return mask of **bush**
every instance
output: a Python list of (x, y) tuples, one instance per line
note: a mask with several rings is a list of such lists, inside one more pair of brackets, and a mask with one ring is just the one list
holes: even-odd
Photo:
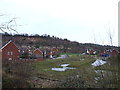
[(29, 53), (28, 55), (28, 53), (24, 53), (20, 55), (20, 58), (28, 58)]

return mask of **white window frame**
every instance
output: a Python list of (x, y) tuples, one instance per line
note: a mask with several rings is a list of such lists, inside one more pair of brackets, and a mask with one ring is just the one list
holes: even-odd
[(8, 50), (7, 55), (10, 55), (10, 52)]
[(13, 52), (12, 51), (8, 51), (7, 54), (8, 55), (13, 55)]

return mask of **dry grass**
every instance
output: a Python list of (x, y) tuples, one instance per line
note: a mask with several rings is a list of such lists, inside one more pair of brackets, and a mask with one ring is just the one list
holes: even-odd
[(29, 82), (28, 81), (31, 75), (32, 71), (32, 63), (34, 62), (23, 60), (25, 61), (16, 60), (18, 61), (7, 62), (3, 62), (3, 84), (2, 82), (3, 88), (27, 88), (31, 86)]
[[(57, 88), (55, 87), (64, 88), (103, 88), (120, 88), (119, 86), (120, 78), (118, 72), (118, 61), (119, 59), (115, 57), (111, 57), (111, 58), (106, 60), (107, 62), (108, 63), (99, 67), (95, 67), (95, 68), (91, 66), (91, 63), (95, 61), (96, 60), (96, 56), (88, 56), (83, 55), (85, 56), (74, 56), (64, 59), (48, 60), (43, 62), (27, 61), (29, 60), (22, 61), (8, 62), (3, 65), (3, 71), (4, 69), (3, 77), (4, 79), (3, 83), (4, 87), (9, 87), (11, 84), (11, 86), (16, 88), (18, 87), (22, 87), (27, 88), (25, 87), (46, 88)], [(62, 72), (52, 71), (51, 68), (58, 67), (60, 67), (59, 64), (70, 64), (70, 67), (75, 67), (78, 68), (73, 70), (69, 70)], [(95, 73), (94, 69), (95, 70), (105, 70), (105, 73)], [(95, 77), (99, 77), (100, 78), (99, 80), (95, 80)], [(15, 82), (18, 81), (19, 81), (20, 85), (17, 83)], [(80, 60), (80, 58), (84, 58), (84, 60)]]

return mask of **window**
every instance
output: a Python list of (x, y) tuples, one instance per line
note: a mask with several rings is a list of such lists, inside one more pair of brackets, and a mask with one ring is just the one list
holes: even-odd
[(8, 51), (7, 54), (9, 55), (13, 55), (13, 52), (11, 51), (12, 52)]
[(13, 55), (13, 52), (11, 50), (11, 55)]
[(8, 52), (7, 52), (9, 56), (10, 54), (9, 50)]

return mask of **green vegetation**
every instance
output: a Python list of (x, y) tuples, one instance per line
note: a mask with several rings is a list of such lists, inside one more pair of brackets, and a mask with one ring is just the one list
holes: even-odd
[[(120, 88), (119, 83), (120, 85), (120, 78), (118, 70), (119, 67), (118, 62), (119, 59), (117, 57), (113, 57), (106, 59), (107, 63), (101, 66), (95, 67), (94, 67), (90, 64), (92, 63), (97, 59), (95, 59), (96, 57), (95, 56), (83, 55), (74, 55), (72, 56), (64, 59), (46, 60), (42, 62), (28, 61), (12, 63), (9, 63), (5, 64), (3, 69), (4, 71), (3, 78), (3, 83), (4, 87), (6, 87), (10, 85), (13, 87), (19, 87), (21, 86), (17, 85), (16, 80), (19, 80), (19, 83), (23, 83), (20, 85), (24, 87), (28, 87), (47, 88), (87, 88)], [(58, 66), (62, 64), (71, 64), (67, 67), (73, 67), (77, 69), (69, 69), (65, 71), (54, 71), (50, 69), (53, 68), (59, 68), (62, 66)], [(80, 60), (80, 58), (84, 58), (84, 60)], [(99, 70), (100, 71), (96, 73), (95, 71)], [(21, 77), (22, 79), (19, 78)]]
[(25, 52), (26, 53), (21, 54), (20, 58), (28, 58), (28, 56), (29, 54)]
[(65, 54), (71, 57), (72, 56), (80, 56), (80, 54), (78, 53), (61, 53), (58, 55), (64, 55)]
[(94, 68), (97, 70), (103, 70), (105, 71), (101, 73), (102, 77), (101, 76), (102, 80), (101, 78), (100, 81), (103, 87), (112, 88), (120, 88), (119, 84), (120, 86), (120, 77), (119, 72), (120, 74), (119, 68), (120, 68), (119, 64), (120, 60), (119, 62), (120, 58), (116, 57), (111, 57), (107, 59), (107, 64), (106, 64), (102, 66)]
[[(84, 66), (84, 68), (87, 64), (91, 64), (89, 63), (91, 62), (95, 59), (88, 59), (86, 56), (86, 60), (82, 61), (81, 62), (80, 57), (69, 57), (71, 58), (62, 59), (50, 60), (42, 62), (38, 62), (34, 63), (35, 67), (36, 67), (36, 71), (34, 72), (36, 72), (48, 75), (48, 77), (58, 79), (62, 77), (67, 76), (68, 76), (73, 73), (77, 71), (75, 70), (77, 70), (82, 67)], [(51, 68), (55, 68), (60, 67), (59, 65), (61, 64), (71, 64), (68, 66), (72, 67), (76, 67), (78, 69), (74, 70), (68, 70), (64, 72), (52, 71)], [(64, 76), (60, 76), (63, 75), (64, 75)]]

